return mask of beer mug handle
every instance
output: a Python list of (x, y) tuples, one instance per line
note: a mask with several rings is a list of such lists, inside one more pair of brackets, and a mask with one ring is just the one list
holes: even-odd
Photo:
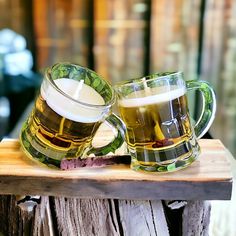
[(186, 83), (187, 91), (194, 90), (196, 89), (200, 91), (202, 96), (202, 108), (200, 116), (194, 127), (195, 132), (197, 139), (200, 139), (209, 129), (214, 119), (216, 111), (216, 99), (214, 91), (209, 84), (205, 81), (199, 81), (194, 80), (190, 81), (186, 81)]
[(103, 156), (111, 152), (113, 153), (120, 147), (121, 147), (124, 142), (125, 132), (125, 126), (123, 122), (118, 116), (113, 113), (112, 113), (104, 120), (117, 130), (117, 133), (114, 139), (108, 144), (102, 147), (97, 147), (99, 148), (91, 147), (93, 148), (89, 150), (87, 154), (93, 154), (96, 156)]

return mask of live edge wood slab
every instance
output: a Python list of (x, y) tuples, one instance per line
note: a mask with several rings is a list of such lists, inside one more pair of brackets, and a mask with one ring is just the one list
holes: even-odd
[[(145, 200), (175, 199), (190, 200), (211, 200), (215, 199), (222, 200), (227, 200), (231, 198), (232, 184), (232, 176), (230, 163), (228, 159), (231, 155), (221, 142), (220, 140), (208, 140), (204, 139), (199, 141), (201, 148), (201, 155), (192, 165), (182, 170), (165, 174), (157, 174), (136, 172), (130, 169), (128, 165), (121, 164), (107, 167), (91, 168), (83, 168), (67, 171), (55, 170), (40, 166), (36, 163), (28, 159), (21, 150), (18, 140), (11, 140), (7, 139), (0, 142), (0, 194), (44, 195), (86, 198), (103, 198)], [(123, 153), (122, 148), (117, 155)]]

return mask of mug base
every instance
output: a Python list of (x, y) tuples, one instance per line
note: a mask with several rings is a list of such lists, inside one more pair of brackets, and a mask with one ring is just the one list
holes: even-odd
[[(43, 150), (47, 150), (47, 147), (45, 146), (34, 137), (33, 139), (29, 139), (27, 134), (26, 130), (22, 130), (20, 134), (19, 140), (21, 145), (21, 147), (28, 158), (33, 161), (42, 166), (51, 168), (55, 169), (59, 169), (60, 167), (60, 160), (58, 160), (50, 158), (41, 152)], [(36, 145), (37, 149), (35, 147)], [(34, 146), (33, 144), (34, 142)]]
[(175, 159), (172, 159), (168, 161), (158, 162), (153, 161), (153, 160), (148, 162), (146, 161), (139, 161), (136, 156), (134, 156), (131, 151), (131, 169), (137, 171), (153, 172), (162, 173), (173, 172), (187, 167), (193, 163), (198, 157), (200, 152), (200, 148), (198, 144), (194, 144), (196, 145), (187, 153)]
[(131, 169), (137, 171), (154, 172), (164, 173), (167, 172), (173, 172), (187, 167), (194, 162), (197, 158), (196, 154), (195, 156), (190, 156), (187, 160), (183, 160), (177, 161), (171, 164), (167, 165), (160, 165), (157, 163), (154, 165), (143, 165), (139, 164), (136, 160), (132, 160), (131, 165)]

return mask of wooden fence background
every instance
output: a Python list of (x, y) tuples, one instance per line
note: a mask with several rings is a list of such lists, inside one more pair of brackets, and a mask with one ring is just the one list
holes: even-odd
[(220, 138), (227, 147), (236, 155), (236, 127), (234, 123), (236, 119), (236, 86), (234, 85), (236, 77), (236, 0), (85, 0), (0, 0), (0, 28), (8, 27), (12, 29), (26, 37), (29, 49), (33, 52), (35, 63), (35, 69), (39, 70), (58, 61), (71, 61), (94, 69), (105, 78), (114, 84), (118, 81), (151, 73), (155, 71), (180, 70), (184, 71), (186, 80), (195, 79), (201, 79), (209, 81), (213, 86), (217, 95), (218, 107), (215, 121), (211, 129), (211, 133), (214, 138)]

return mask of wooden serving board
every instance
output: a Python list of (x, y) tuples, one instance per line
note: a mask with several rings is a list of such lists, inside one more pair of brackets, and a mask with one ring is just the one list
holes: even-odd
[[(82, 168), (68, 171), (56, 170), (41, 166), (36, 163), (29, 160), (21, 150), (18, 140), (11, 140), (7, 139), (0, 142), (0, 194), (46, 195), (88, 198), (103, 198), (143, 200), (156, 200), (160, 199), (171, 200), (210, 200), (215, 199), (222, 200), (231, 198), (232, 186), (233, 181), (229, 159), (231, 155), (221, 142), (220, 140), (199, 140), (202, 152), (199, 158), (190, 166), (182, 170), (170, 173), (162, 174), (157, 174), (136, 172), (130, 169), (128, 165), (115, 165), (107, 167), (89, 168)], [(109, 139), (107, 135), (102, 135), (106, 138), (97, 138), (102, 142)], [(121, 148), (120, 152), (123, 152)]]

